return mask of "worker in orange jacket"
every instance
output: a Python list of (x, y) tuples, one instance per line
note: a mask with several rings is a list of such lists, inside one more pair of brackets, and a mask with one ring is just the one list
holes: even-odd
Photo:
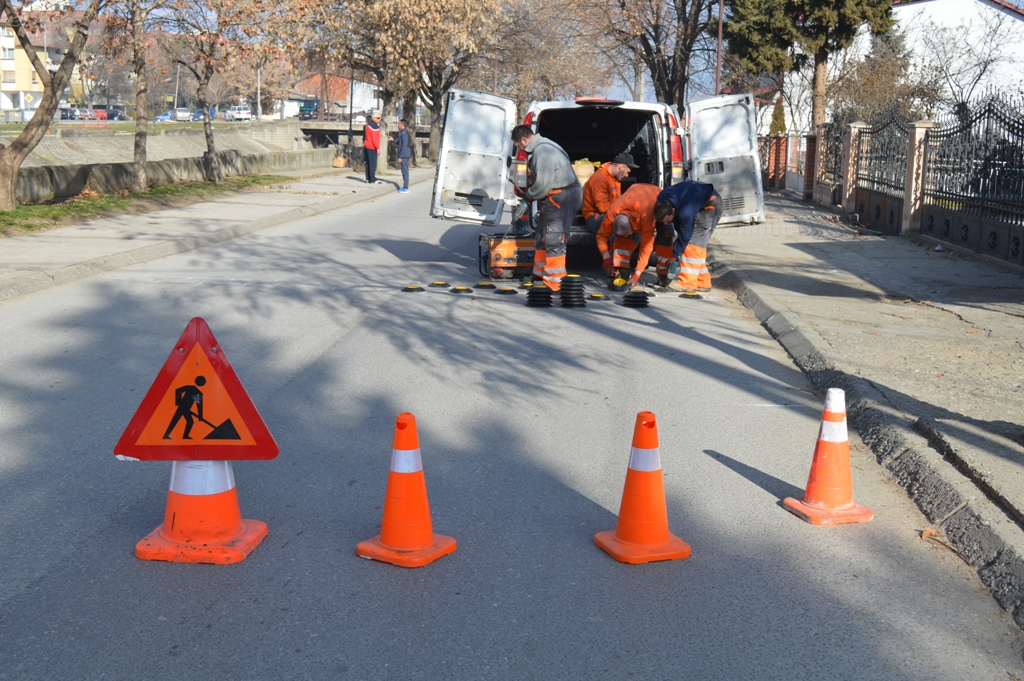
[[(597, 235), (597, 244), (603, 258), (603, 269), (609, 277), (616, 278), (616, 269), (619, 277), (628, 278), (631, 285), (635, 286), (646, 267), (654, 250), (656, 223), (653, 212), (653, 208), (661, 189), (653, 184), (637, 183), (610, 205)], [(631, 255), (637, 246), (639, 241), (639, 255), (636, 269), (629, 275)], [(610, 238), (613, 246), (608, 249)]]
[(639, 167), (634, 163), (632, 155), (628, 153), (620, 153), (614, 157), (612, 161), (601, 165), (597, 170), (587, 181), (584, 187), (582, 211), (588, 231), (596, 234), (602, 224), (605, 214), (611, 205), (621, 194), (621, 181), (629, 175), (631, 170)]

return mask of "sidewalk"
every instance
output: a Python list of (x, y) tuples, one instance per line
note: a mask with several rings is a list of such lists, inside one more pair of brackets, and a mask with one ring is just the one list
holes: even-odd
[[(0, 301), (104, 272), (222, 242), (263, 229), (339, 209), (349, 205), (393, 193), (401, 186), (401, 175), (382, 176), (383, 185), (367, 185), (361, 175), (324, 168), (318, 178), (310, 169), (279, 173), (296, 176), (295, 181), (258, 191), (247, 191), (221, 197), (216, 200), (145, 214), (110, 217), (23, 236), (0, 238)], [(434, 166), (411, 168), (410, 182), (414, 184), (433, 180)]]
[(730, 286), (819, 388), (846, 388), (849, 417), (864, 441), (956, 549), (963, 554), (998, 600), (1024, 626), (1024, 521), (1024, 275), (908, 238), (870, 236), (838, 221), (837, 216), (777, 193), (766, 195), (766, 223), (717, 229), (709, 259), (718, 285)]

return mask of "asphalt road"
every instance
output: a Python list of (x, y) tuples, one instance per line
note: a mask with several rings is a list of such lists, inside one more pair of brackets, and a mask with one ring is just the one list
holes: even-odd
[[(959, 557), (916, 534), (927, 523), (859, 443), (852, 448), (857, 499), (877, 512), (867, 525), (820, 529), (802, 523), (778, 505), (805, 484), (823, 402), (778, 346), (726, 291), (700, 302), (659, 295), (645, 311), (609, 303), (576, 310), (526, 308), (524, 295), (400, 293), (401, 285), (439, 279), (474, 284), (477, 228), (427, 219), (427, 188), (421, 184), (413, 195), (394, 196), (0, 304), (0, 679), (669, 679), (1024, 679), (1024, 639)], [(170, 463), (119, 463), (111, 450), (178, 336), (193, 315), (206, 318), (281, 447), (277, 460), (234, 465), (243, 516), (268, 522), (270, 535), (243, 564), (225, 567), (144, 562), (133, 557), (134, 544), (162, 521)], [(417, 416), (435, 530), (456, 537), (459, 550), (425, 568), (408, 570), (355, 557), (354, 545), (378, 532), (395, 415), (404, 410)], [(657, 413), (671, 528), (694, 548), (687, 560), (633, 567), (617, 563), (593, 545), (593, 533), (615, 527), (635, 414), (645, 408)]]

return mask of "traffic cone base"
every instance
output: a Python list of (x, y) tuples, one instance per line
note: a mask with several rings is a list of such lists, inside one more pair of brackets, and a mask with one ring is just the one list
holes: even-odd
[(872, 520), (874, 513), (871, 509), (856, 503), (844, 508), (833, 509), (829, 508), (822, 508), (811, 505), (802, 500), (789, 497), (783, 501), (783, 506), (792, 513), (809, 523), (818, 526), (826, 526), (867, 522)]
[(640, 564), (659, 561), (685, 559), (691, 555), (691, 546), (684, 541), (670, 533), (669, 540), (666, 544), (657, 546), (634, 544), (617, 539), (613, 530), (598, 532), (594, 538), (594, 543), (605, 551), (617, 561), (629, 564)]
[(361, 557), (388, 563), (405, 568), (415, 568), (427, 565), (443, 556), (454, 552), (457, 547), (456, 540), (451, 537), (435, 534), (432, 542), (426, 546), (420, 548), (407, 550), (393, 548), (380, 543), (380, 535), (357, 544), (356, 554)]
[(169, 491), (165, 521), (136, 545), (135, 554), (138, 559), (184, 563), (200, 563), (224, 565), (238, 563), (244, 560), (268, 534), (267, 524), (257, 520), (241, 519), (236, 489), (232, 488), (219, 494), (195, 496)]

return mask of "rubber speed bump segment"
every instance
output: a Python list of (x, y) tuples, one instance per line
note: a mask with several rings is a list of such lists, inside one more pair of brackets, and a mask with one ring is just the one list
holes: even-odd
[(533, 284), (527, 292), (527, 298), (526, 305), (532, 307), (551, 307), (553, 294), (551, 290), (546, 286), (542, 284)]
[(609, 281), (609, 290), (616, 292), (621, 292), (627, 290), (629, 285), (627, 280), (623, 278), (617, 278)]
[(595, 301), (608, 301), (612, 300), (610, 296), (602, 293), (594, 293), (588, 296), (589, 299)]
[(397, 416), (380, 534), (357, 545), (356, 552), (358, 556), (409, 568), (424, 566), (456, 550), (456, 542), (453, 538), (433, 533), (432, 522), (415, 419), (412, 413), (402, 413)]
[(685, 291), (678, 297), (689, 299), (702, 299), (703, 297), (701, 294), (695, 291)]
[(518, 291), (516, 289), (509, 287), (496, 288), (495, 293), (501, 295), (518, 295)]
[(528, 290), (533, 287), (533, 283), (531, 282), (524, 282), (519, 285), (518, 289), (524, 289)]
[(559, 293), (561, 306), (567, 308), (581, 308), (586, 306), (584, 295), (585, 288), (581, 278), (578, 274), (568, 274), (562, 281)]
[(802, 499), (786, 498), (783, 502), (784, 508), (812, 525), (823, 526), (868, 522), (873, 518), (873, 510), (855, 503), (853, 494), (852, 475), (846, 418), (845, 392), (838, 388), (829, 388), (827, 394), (806, 490)]
[(456, 286), (452, 288), (450, 292), (456, 294), (469, 294), (473, 293), (473, 289), (469, 287), (463, 286)]
[(478, 283), (472, 288), (481, 289), (493, 289), (497, 288), (494, 283), (483, 281)]
[(648, 307), (649, 303), (648, 300), (649, 294), (645, 291), (641, 289), (635, 289), (625, 294), (623, 298), (623, 305), (627, 307), (636, 308), (643, 308)]
[(441, 281), (435, 281), (428, 285), (431, 288), (447, 288), (450, 286), (447, 282)]
[(691, 546), (669, 531), (663, 476), (660, 458), (656, 418), (652, 412), (644, 411), (637, 414), (629, 461), (616, 530), (596, 533), (594, 543), (619, 562), (637, 564), (667, 560), (685, 559), (691, 555)]
[(425, 290), (424, 288), (418, 285), (409, 285), (401, 289), (404, 292), (424, 292)]

